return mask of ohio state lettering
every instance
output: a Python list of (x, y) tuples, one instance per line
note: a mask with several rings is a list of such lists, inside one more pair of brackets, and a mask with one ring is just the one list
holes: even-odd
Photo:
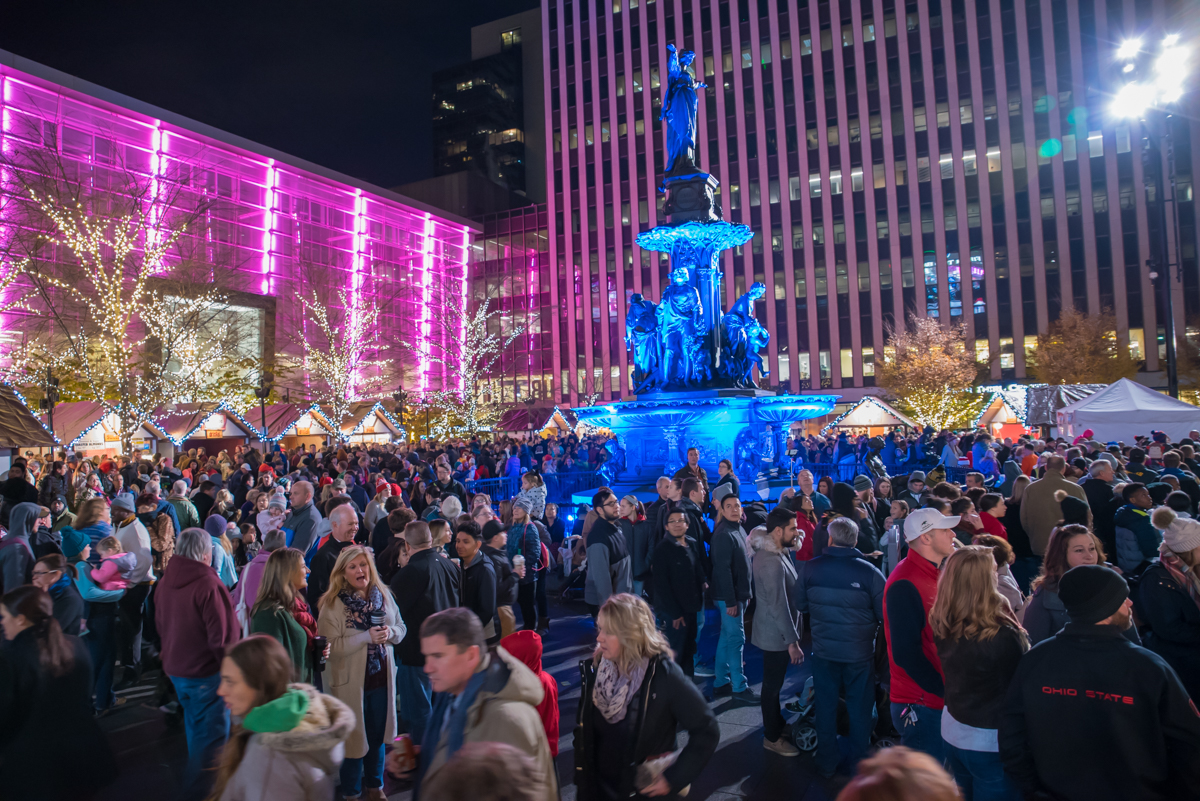
[[(1133, 697), (1101, 691), (1091, 690), (1083, 690), (1081, 696), (1094, 700), (1131, 705), (1135, 704)], [(1071, 697), (1080, 697), (1081, 692), (1074, 688), (1042, 686), (1042, 693), (1049, 695), (1057, 695)]]

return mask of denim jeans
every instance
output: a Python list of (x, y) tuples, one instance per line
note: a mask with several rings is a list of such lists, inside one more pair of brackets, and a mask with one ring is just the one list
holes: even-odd
[(705, 617), (706, 613), (703, 608), (696, 613), (696, 646), (694, 650), (694, 657), (693, 661), (695, 666), (700, 666), (703, 662), (698, 646), (701, 633), (705, 625)]
[(183, 710), (188, 753), (188, 759), (181, 792), (181, 799), (203, 799), (210, 790), (214, 774), (210, 769), (214, 765), (218, 753), (228, 737), (230, 726), (229, 714), (223, 700), (216, 694), (221, 679), (219, 674), (201, 678), (170, 677)]
[(724, 601), (716, 600), (714, 605), (718, 611), (720, 622), (720, 630), (715, 659), (714, 672), (714, 689), (732, 683), (732, 692), (741, 692), (747, 688), (747, 682), (743, 668), (743, 652), (745, 641), (744, 619), (745, 603), (737, 603), (737, 616), (727, 615), (727, 606)]
[(95, 708), (100, 711), (108, 710), (116, 702), (113, 690), (114, 665), (117, 653), (118, 615), (116, 602), (92, 602), (90, 606), (85, 639), (93, 665)]
[(840, 752), (837, 740), (839, 699), (844, 693), (849, 723), (850, 768), (852, 773), (856, 762), (864, 756), (870, 745), (870, 736), (875, 720), (875, 697), (873, 667), (872, 661), (847, 663), (831, 661), (814, 655), (809, 658), (815, 695), (815, 727), (817, 731), (817, 748), (816, 761), (819, 772), (827, 776), (835, 772), (840, 761)]
[(388, 688), (385, 686), (363, 692), (363, 720), (368, 746), (367, 752), (363, 757), (355, 758), (346, 757), (341, 764), (339, 775), (339, 789), (344, 797), (358, 797), (364, 788), (382, 788), (385, 749), (384, 740), (388, 707)]
[(961, 791), (964, 801), (1020, 801), (1022, 794), (1010, 777), (1005, 773), (998, 753), (960, 749), (944, 741), (946, 763)]
[(696, 651), (696, 625), (694, 617), (684, 614), (684, 624), (678, 629), (674, 628), (672, 620), (663, 621), (663, 631), (674, 654), (675, 661), (681, 668), (686, 676), (694, 676), (694, 659)]
[(903, 745), (930, 755), (940, 764), (944, 764), (944, 742), (941, 736), (941, 721), (942, 711), (916, 704), (910, 705), (917, 711), (917, 720), (914, 725), (910, 719), (906, 721), (902, 715), (903, 711), (909, 704), (892, 702), (890, 706), (893, 723), (896, 729), (901, 735)]
[(408, 729), (415, 744), (421, 744), (431, 711), (431, 700), (432, 692), (430, 679), (422, 667), (399, 664), (397, 668), (396, 686), (400, 704), (400, 714)]

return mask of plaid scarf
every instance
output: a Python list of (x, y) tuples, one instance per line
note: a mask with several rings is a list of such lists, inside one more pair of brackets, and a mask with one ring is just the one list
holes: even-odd
[[(384, 607), (383, 595), (377, 587), (372, 587), (366, 600), (362, 598), (356, 593), (345, 591), (339, 592), (339, 598), (344, 604), (346, 611), (346, 621), (349, 626), (357, 630), (366, 631), (371, 627), (370, 618), (371, 613), (383, 611)], [(368, 674), (374, 674), (383, 669), (384, 649), (384, 644), (369, 644), (367, 648), (368, 666)]]

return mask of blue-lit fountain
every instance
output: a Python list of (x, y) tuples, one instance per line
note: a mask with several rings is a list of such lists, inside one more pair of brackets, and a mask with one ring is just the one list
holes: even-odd
[(700, 463), (715, 481), (719, 460), (729, 459), (745, 485), (770, 473), (784, 451), (786, 437), (792, 423), (830, 413), (839, 395), (783, 395), (759, 389), (754, 373), (767, 374), (759, 351), (769, 343), (769, 334), (756, 318), (755, 303), (767, 293), (763, 283), (756, 283), (722, 314), (721, 252), (748, 242), (753, 234), (748, 226), (723, 221), (715, 196), (718, 180), (696, 167), (695, 148), (698, 83), (688, 69), (695, 54), (668, 46), (669, 79), (661, 113), (667, 129), (666, 173), (662, 186), (668, 223), (637, 235), (640, 248), (670, 254), (670, 279), (657, 304), (637, 293), (631, 297), (626, 320), (627, 340), (632, 356), (636, 399), (576, 410), (582, 423), (611, 429), (617, 436), (609, 469), (619, 481), (651, 484), (660, 475), (672, 475), (684, 464), (688, 448), (700, 450)]

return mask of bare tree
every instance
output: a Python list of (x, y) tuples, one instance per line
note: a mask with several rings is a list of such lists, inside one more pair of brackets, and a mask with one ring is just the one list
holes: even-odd
[(421, 343), (401, 342), (400, 346), (416, 354), (418, 359), (444, 366), (458, 387), (427, 393), (426, 401), (442, 421), (438, 434), (473, 434), (490, 428), (498, 422), (504, 409), (493, 401), (492, 369), (502, 353), (526, 328), (517, 324), (507, 335), (500, 331), (501, 311), (490, 309), (490, 298), (469, 305), (459, 289), (461, 279), (445, 278), (433, 291), (434, 304), (430, 311), (430, 333)]
[(49, 367), (70, 378), (67, 396), (95, 401), (116, 418), (122, 449), (131, 453), (134, 432), (153, 419), (155, 410), (172, 403), (215, 399), (227, 390), (238, 369), (237, 331), (217, 279), (224, 274), (207, 250), (207, 228), (214, 201), (192, 187), (189, 165), (178, 163), (145, 174), (115, 157), (107, 165), (67, 162), (54, 146), (17, 147), (3, 155), (4, 176), (2, 224), (13, 234), (4, 242), (10, 264), (20, 258), (34, 294), (24, 305), (32, 311), (18, 320), (21, 343), (7, 343), (6, 361), (11, 375), (38, 376)]

